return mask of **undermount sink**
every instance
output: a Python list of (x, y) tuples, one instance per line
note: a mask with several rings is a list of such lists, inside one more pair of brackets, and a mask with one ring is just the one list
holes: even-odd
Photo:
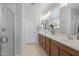
[(44, 30), (45, 33), (51, 34), (51, 32), (47, 30)]

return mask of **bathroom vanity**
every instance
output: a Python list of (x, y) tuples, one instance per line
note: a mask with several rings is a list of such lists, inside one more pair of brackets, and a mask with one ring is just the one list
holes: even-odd
[(39, 44), (46, 52), (49, 56), (79, 56), (79, 42), (72, 40), (67, 39), (69, 38), (63, 37), (60, 35), (56, 35), (58, 34), (53, 35), (47, 31), (40, 31), (39, 33), (38, 31), (38, 36)]

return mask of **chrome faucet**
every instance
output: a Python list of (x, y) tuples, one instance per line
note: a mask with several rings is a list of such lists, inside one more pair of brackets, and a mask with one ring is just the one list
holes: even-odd
[(50, 27), (52, 28), (52, 32), (51, 30), (52, 34), (55, 34), (54, 29), (54, 27), (51, 23)]

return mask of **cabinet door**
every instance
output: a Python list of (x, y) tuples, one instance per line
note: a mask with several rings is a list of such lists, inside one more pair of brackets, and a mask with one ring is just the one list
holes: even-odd
[(59, 56), (59, 47), (58, 47), (52, 43), (51, 44), (51, 56)]
[(51, 51), (51, 45), (50, 47), (51, 42), (49, 38), (46, 37), (46, 52), (50, 57), (51, 53), (50, 55)]
[(38, 34), (38, 40), (41, 47), (42, 47), (42, 35), (40, 34)]
[(70, 56), (72, 55), (62, 49), (60, 49), (60, 56)]
[(38, 37), (39, 45), (41, 45), (41, 41), (40, 34), (38, 34)]
[(45, 36), (43, 36), (42, 41), (43, 48), (45, 51), (46, 47), (46, 41)]
[(41, 46), (43, 49), (43, 35), (41, 35)]

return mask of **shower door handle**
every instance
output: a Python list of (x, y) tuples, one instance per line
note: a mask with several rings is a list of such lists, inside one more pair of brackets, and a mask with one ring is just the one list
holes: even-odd
[(6, 36), (2, 36), (0, 40), (1, 43), (7, 43), (8, 42), (8, 38)]

